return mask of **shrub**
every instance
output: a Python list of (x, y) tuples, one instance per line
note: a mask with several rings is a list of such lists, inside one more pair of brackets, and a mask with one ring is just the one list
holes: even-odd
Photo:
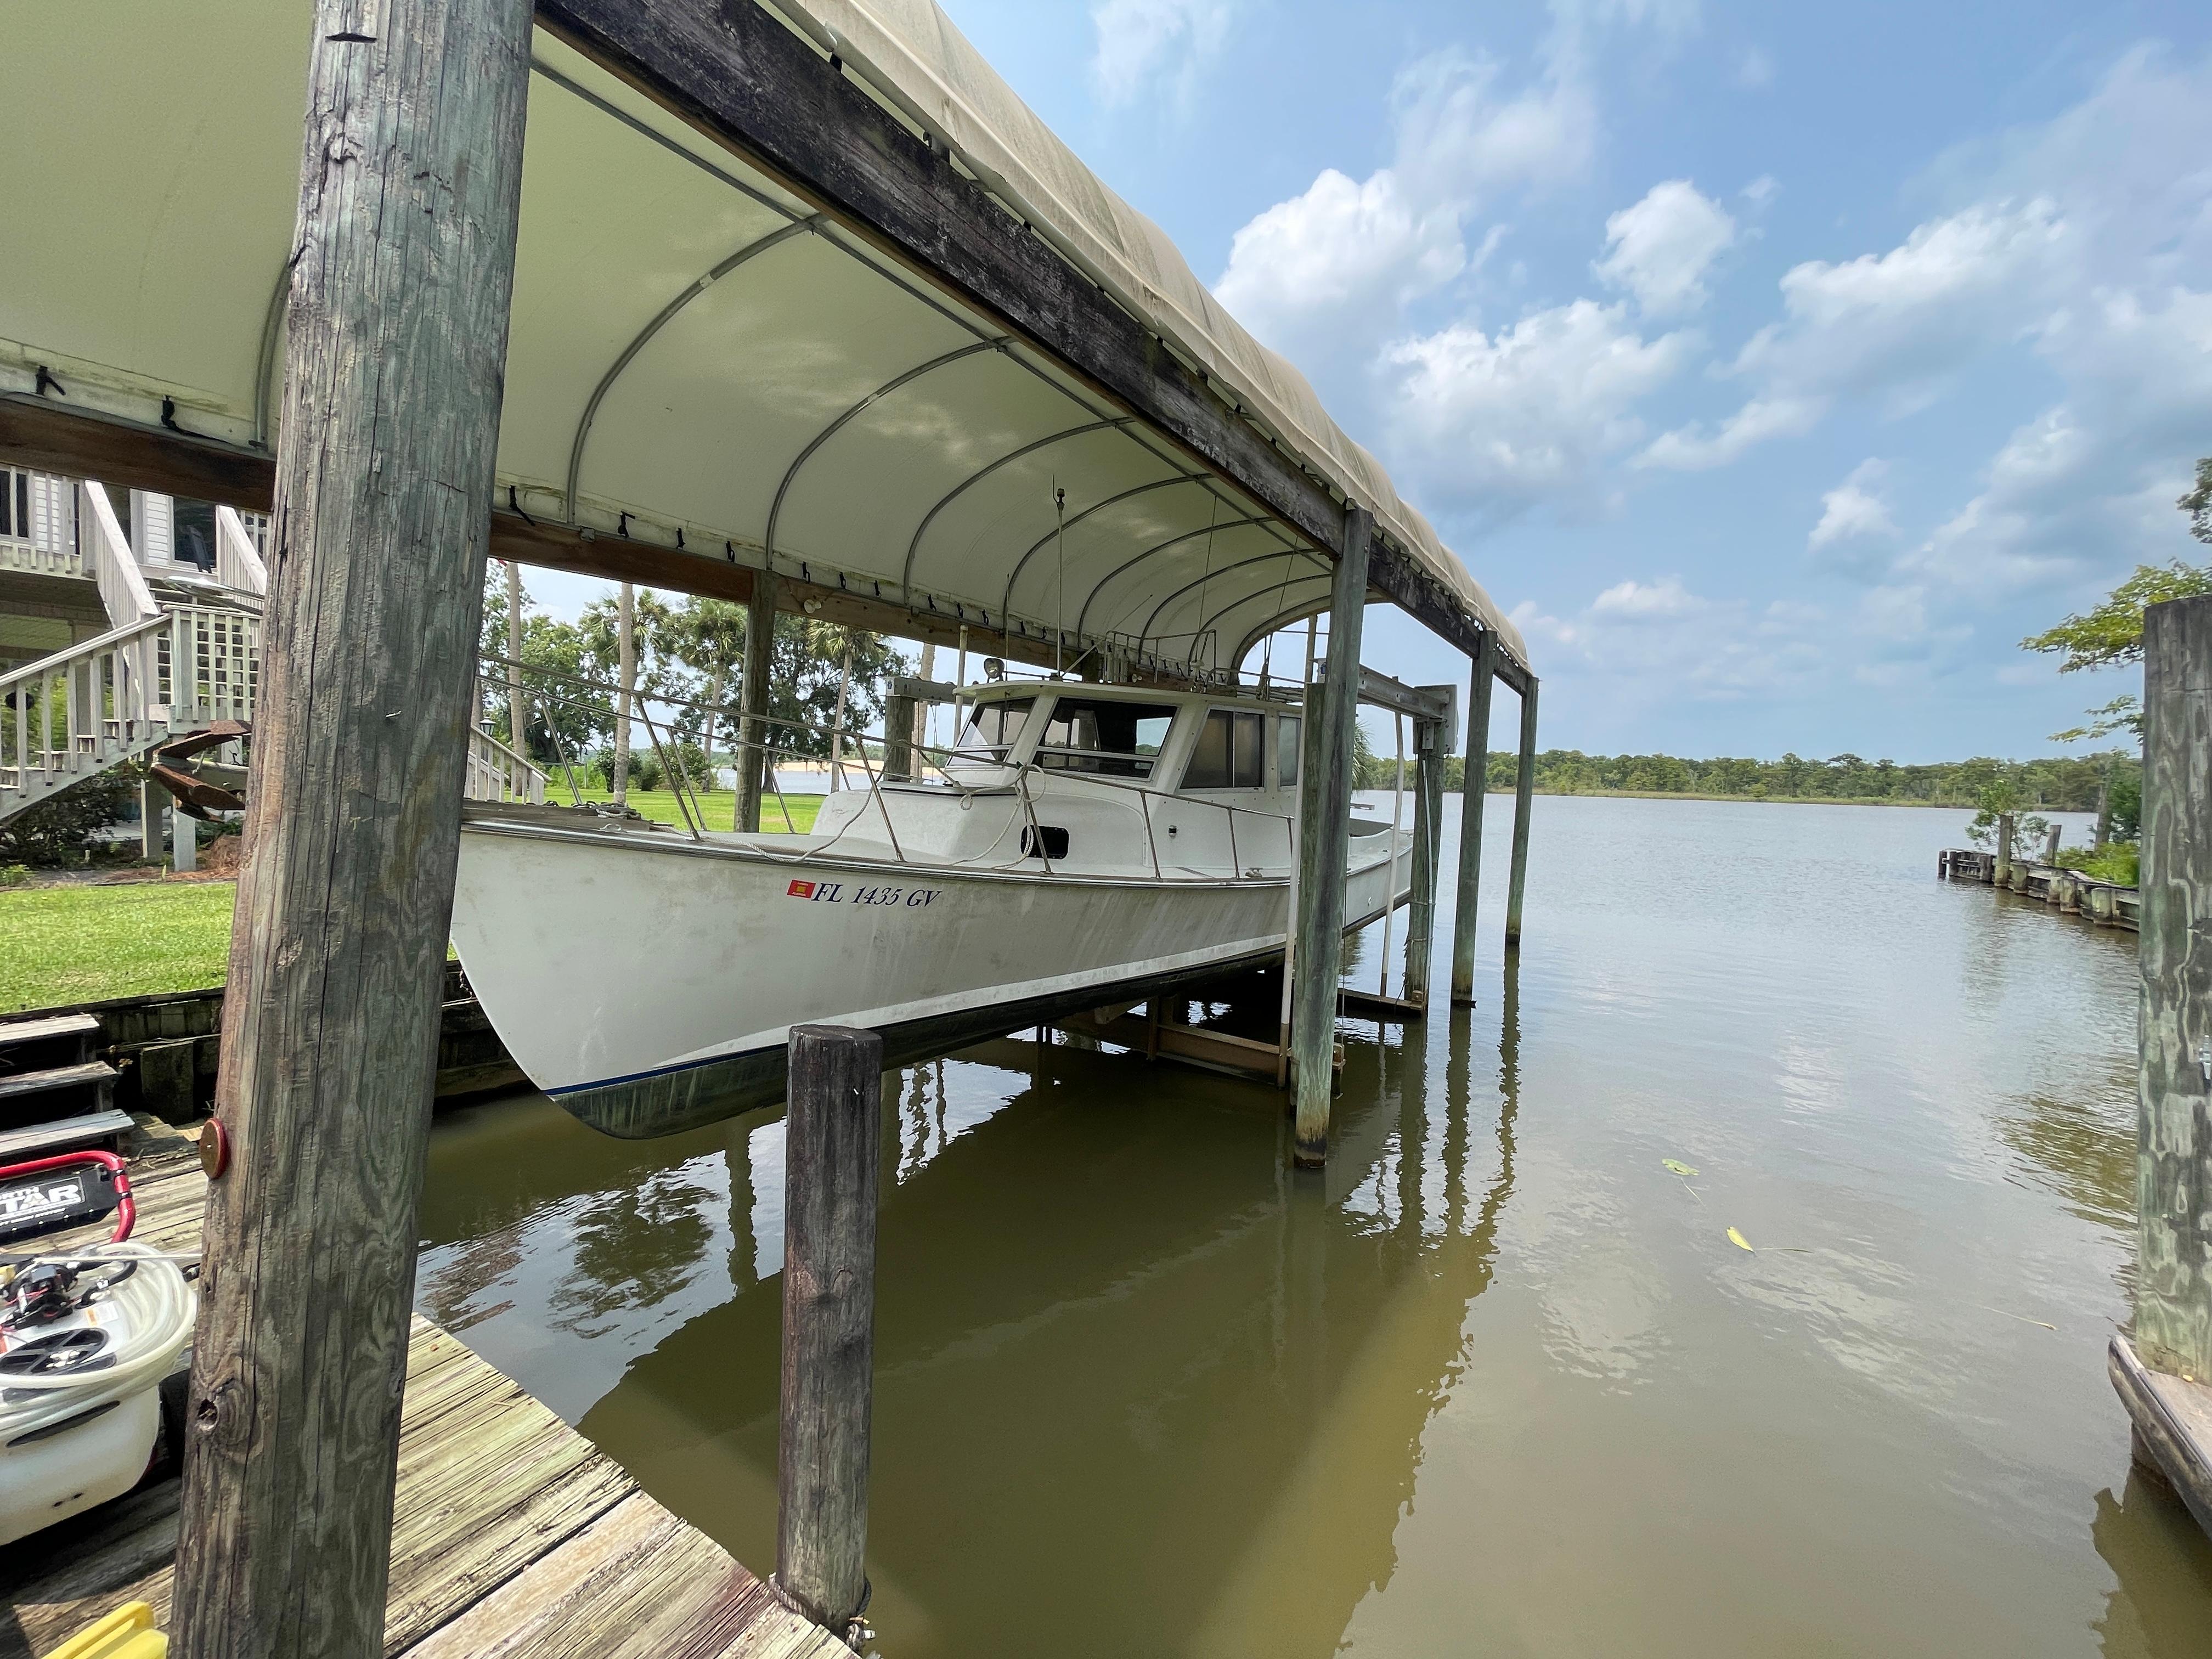
[(2139, 845), (2134, 842), (2115, 841), (2099, 850), (2084, 848), (2061, 848), (2057, 859), (2058, 866), (2078, 872), (2094, 879), (2130, 886), (2139, 885)]
[(33, 866), (52, 866), (81, 861), (94, 845), (100, 832), (125, 817), (133, 800), (137, 778), (135, 769), (119, 768), (80, 781), (0, 823), (0, 861)]
[(18, 863), (0, 866), (0, 888), (9, 888), (25, 885), (29, 883), (31, 872), (27, 866)]

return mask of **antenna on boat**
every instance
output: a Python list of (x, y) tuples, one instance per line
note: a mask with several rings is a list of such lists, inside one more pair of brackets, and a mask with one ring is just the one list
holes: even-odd
[(1065, 489), (1056, 485), (1056, 479), (1054, 490), (1056, 514), (1056, 557), (1058, 568), (1056, 587), (1055, 655), (1055, 675), (1063, 672), (1064, 631), (1065, 568), (1064, 533), (1065, 530)]

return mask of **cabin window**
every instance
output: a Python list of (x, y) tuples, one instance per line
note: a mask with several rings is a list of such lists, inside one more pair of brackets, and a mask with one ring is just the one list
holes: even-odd
[(1262, 765), (1264, 718), (1261, 714), (1218, 709), (1209, 712), (1182, 781), (1184, 790), (1257, 789), (1263, 786)]
[(1290, 787), (1297, 783), (1300, 769), (1302, 723), (1299, 716), (1282, 715), (1277, 719), (1277, 777), (1279, 787)]
[(1003, 763), (1018, 739), (1027, 715), (1035, 706), (1035, 698), (988, 700), (976, 703), (957, 744), (955, 759), (977, 764)]
[(1133, 778), (1149, 778), (1174, 719), (1175, 706), (1146, 704), (1119, 700), (1060, 697), (1052, 706), (1036, 757), (1043, 769)]

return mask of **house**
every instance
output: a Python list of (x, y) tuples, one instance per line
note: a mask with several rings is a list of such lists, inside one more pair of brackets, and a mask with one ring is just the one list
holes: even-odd
[[(258, 674), (267, 526), (265, 516), (203, 502), (0, 465), (0, 823), (74, 784), (130, 760), (152, 759), (157, 769), (143, 798), (147, 854), (159, 855), (164, 817), (171, 819), (177, 866), (192, 865), (191, 816), (167, 810), (177, 794), (218, 805), (226, 790), (192, 774), (237, 768), (239, 740), (249, 732)], [(215, 757), (188, 770), (181, 763), (193, 753)]]

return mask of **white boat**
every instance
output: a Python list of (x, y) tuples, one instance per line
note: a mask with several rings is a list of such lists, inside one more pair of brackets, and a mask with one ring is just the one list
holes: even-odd
[[(877, 1030), (890, 1064), (1281, 957), (1289, 904), (1302, 720), (1297, 706), (1243, 693), (1056, 682), (1003, 682), (963, 690), (961, 738), (929, 775), (830, 794), (808, 835), (712, 833), (554, 805), (470, 803), (464, 822), (452, 937), (479, 1002), (517, 1063), (537, 1085), (592, 1127), (627, 1138), (672, 1133), (781, 1099), (789, 1027), (818, 1021)], [(1346, 926), (1370, 921), (1407, 896), (1411, 831), (1354, 816), (1347, 863)]]

